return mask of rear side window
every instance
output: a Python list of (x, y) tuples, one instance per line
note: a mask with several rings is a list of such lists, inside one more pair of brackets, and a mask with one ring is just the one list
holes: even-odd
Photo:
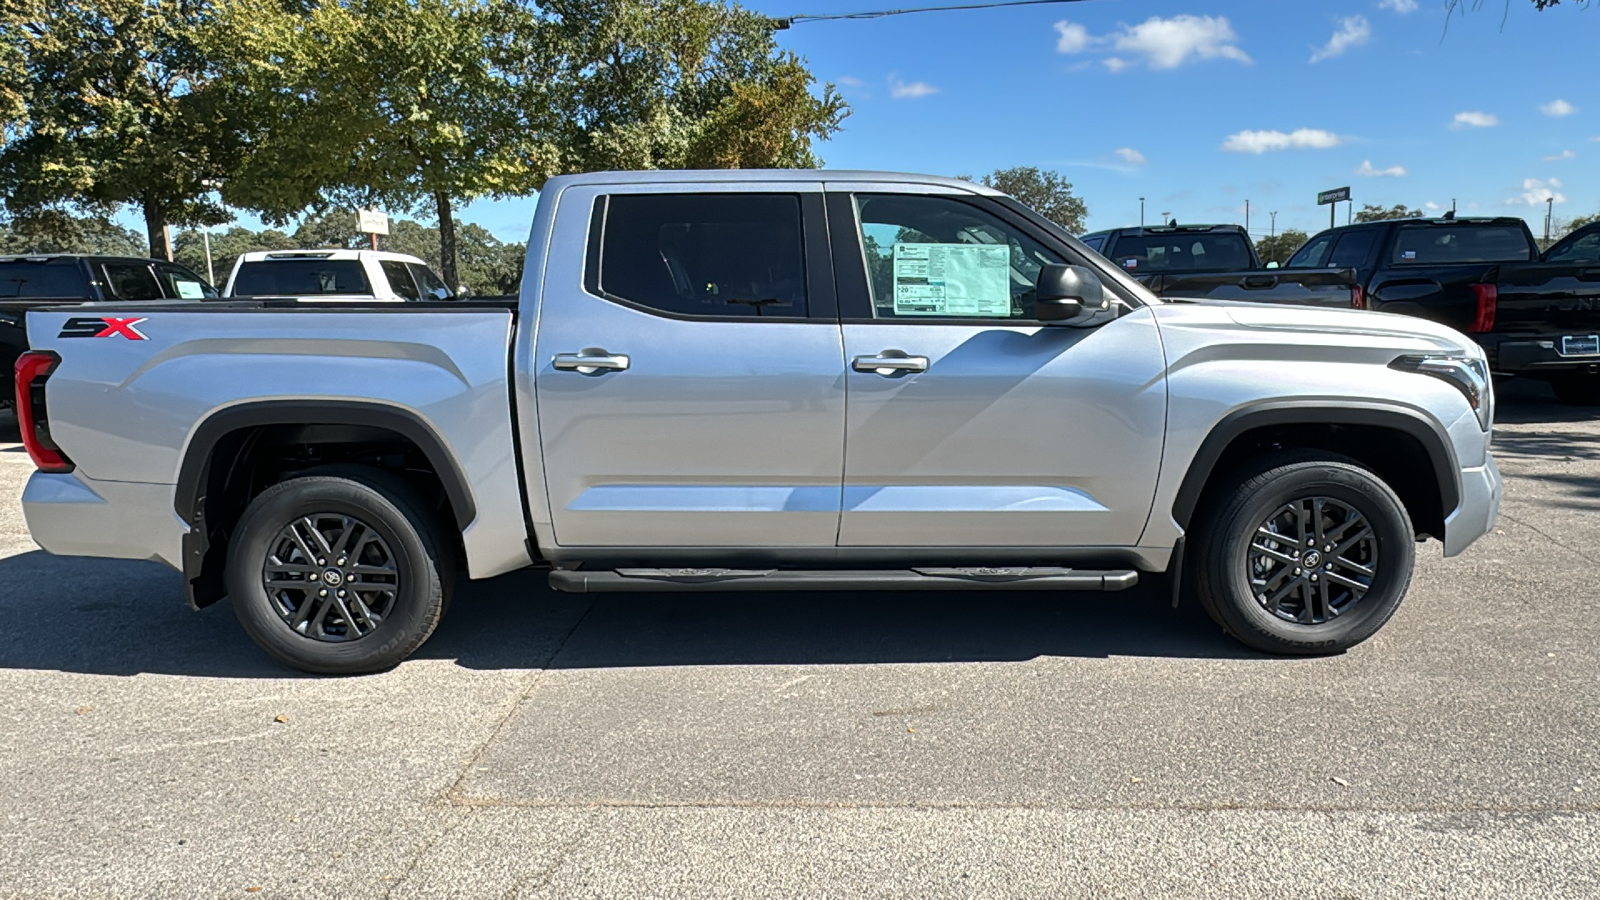
[(453, 293), (439, 276), (425, 265), (414, 263), (407, 263), (406, 267), (411, 273), (424, 296), (442, 300), (452, 297)]
[(1101, 251), (1107, 238), (1102, 234), (1101, 236), (1091, 236), (1082, 239), (1083, 243), (1091, 249), (1097, 252)]
[(1285, 267), (1290, 268), (1314, 268), (1323, 266), (1331, 248), (1336, 235), (1332, 233), (1325, 233), (1317, 236), (1309, 241), (1291, 256)]
[(1115, 245), (1112, 261), (1131, 274), (1172, 271), (1216, 272), (1249, 268), (1251, 263), (1250, 251), (1244, 235), (1234, 232), (1210, 233), (1173, 232), (1124, 236)]
[(163, 298), (163, 293), (149, 263), (117, 262), (107, 262), (102, 266), (107, 285), (112, 295), (121, 300), (154, 300)]
[(232, 293), (239, 296), (265, 295), (372, 294), (370, 284), (358, 260), (303, 259), (269, 259), (242, 263), (234, 282)]
[(89, 294), (87, 282), (76, 260), (18, 261), (0, 261), (0, 299), (67, 298), (87, 298)]
[(1365, 265), (1369, 257), (1378, 233), (1371, 229), (1349, 232), (1340, 237), (1326, 263), (1328, 267), (1345, 268), (1356, 268)]
[(1493, 225), (1464, 223), (1457, 225), (1433, 225), (1401, 226), (1390, 261), (1397, 264), (1410, 265), (1529, 261), (1535, 257), (1535, 249), (1523, 229), (1513, 225)]
[(199, 299), (218, 296), (215, 289), (190, 270), (175, 264), (158, 262), (155, 266), (157, 274), (161, 281), (168, 297), (187, 299)]
[(391, 260), (380, 261), (380, 266), (392, 290), (399, 296), (409, 301), (416, 301), (420, 299), (420, 295), (408, 269), (403, 262)]
[(785, 194), (729, 194), (627, 194), (610, 196), (596, 217), (600, 231), (598, 263), (593, 269), (591, 289), (609, 297), (656, 311), (677, 315), (722, 317), (803, 316), (807, 313), (799, 197)]

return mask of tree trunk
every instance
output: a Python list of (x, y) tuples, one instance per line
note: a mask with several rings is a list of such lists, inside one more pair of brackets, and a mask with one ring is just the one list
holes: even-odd
[(150, 258), (172, 260), (173, 256), (167, 233), (166, 211), (159, 202), (147, 197), (141, 202), (147, 231)]
[(456, 237), (451, 205), (449, 195), (443, 192), (436, 192), (435, 198), (440, 240), (441, 276), (451, 290), (458, 291), (461, 286), (458, 278)]

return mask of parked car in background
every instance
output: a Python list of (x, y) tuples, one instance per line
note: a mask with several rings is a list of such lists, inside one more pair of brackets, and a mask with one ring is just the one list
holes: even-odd
[(1238, 300), (1349, 308), (1355, 304), (1355, 274), (1350, 271), (1308, 271), (1288, 272), (1263, 265), (1247, 232), (1238, 225), (1178, 225), (1118, 228), (1084, 235), (1081, 239), (1160, 297), (1171, 298)]
[(1591, 263), (1600, 264), (1600, 222), (1595, 222), (1571, 232), (1544, 252), (1542, 259), (1547, 262), (1576, 263)]
[(1541, 257), (1531, 231), (1522, 218), (1446, 218), (1396, 219), (1337, 227), (1315, 235), (1287, 261), (1285, 269), (1292, 272), (1354, 267), (1364, 308), (1416, 316), (1440, 322), (1467, 333), (1485, 349), (1490, 366), (1497, 373), (1548, 380), (1562, 401), (1579, 404), (1600, 404), (1600, 261), (1583, 259), (1599, 241), (1587, 230), (1573, 235)]
[(423, 260), (406, 254), (370, 250), (326, 249), (285, 251), (252, 251), (241, 255), (235, 263), (223, 294), (228, 297), (264, 296), (292, 297), (321, 302), (364, 301), (400, 302), (450, 300), (457, 296)]
[(0, 408), (13, 402), (13, 367), (18, 356), (29, 347), (24, 316), (29, 309), (85, 303), (197, 300), (218, 296), (214, 288), (192, 271), (176, 263), (145, 258), (96, 255), (54, 254), (0, 255)]
[(1482, 350), (1457, 332), (1431, 322), (1351, 311), (1250, 304), (1164, 303), (1070, 235), (1015, 200), (964, 180), (887, 173), (756, 170), (607, 172), (551, 178), (539, 194), (519, 302), (423, 305), (410, 315), (388, 315), (382, 302), (335, 307), (232, 300), (149, 311), (144, 340), (78, 340), (68, 311), (35, 312), (27, 374), (26, 447), (37, 465), (22, 498), (30, 534), (51, 553), (162, 560), (183, 571), (190, 601), (200, 607), (227, 596), (246, 631), (277, 660), (311, 671), (349, 674), (394, 666), (435, 629), (458, 574), (479, 579), (538, 565), (561, 591), (756, 591), (755, 603), (798, 590), (1117, 591), (1169, 571), (1226, 630), (1256, 649), (1295, 654), (1332, 654), (1372, 636), (1397, 609), (1411, 580), (1416, 541), (1431, 535), (1454, 557), (1494, 524), (1502, 486), (1490, 448), (1493, 399)]

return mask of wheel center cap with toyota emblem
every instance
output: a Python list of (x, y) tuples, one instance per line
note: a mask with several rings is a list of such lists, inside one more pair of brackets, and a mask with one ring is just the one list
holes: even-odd
[(334, 587), (340, 586), (344, 581), (344, 575), (339, 569), (333, 568), (329, 568), (323, 571), (323, 580), (325, 584)]
[(1303, 565), (1308, 568), (1315, 568), (1322, 564), (1322, 554), (1318, 551), (1312, 550), (1305, 553), (1302, 559)]

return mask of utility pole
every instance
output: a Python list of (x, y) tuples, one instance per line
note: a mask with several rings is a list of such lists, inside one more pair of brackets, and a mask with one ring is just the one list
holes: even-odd
[(1276, 210), (1269, 213), (1270, 217), (1270, 227), (1269, 238), (1275, 238), (1275, 218), (1277, 214)]
[(1140, 228), (1144, 227), (1145, 223), (1145, 197), (1139, 197), (1140, 207)]

